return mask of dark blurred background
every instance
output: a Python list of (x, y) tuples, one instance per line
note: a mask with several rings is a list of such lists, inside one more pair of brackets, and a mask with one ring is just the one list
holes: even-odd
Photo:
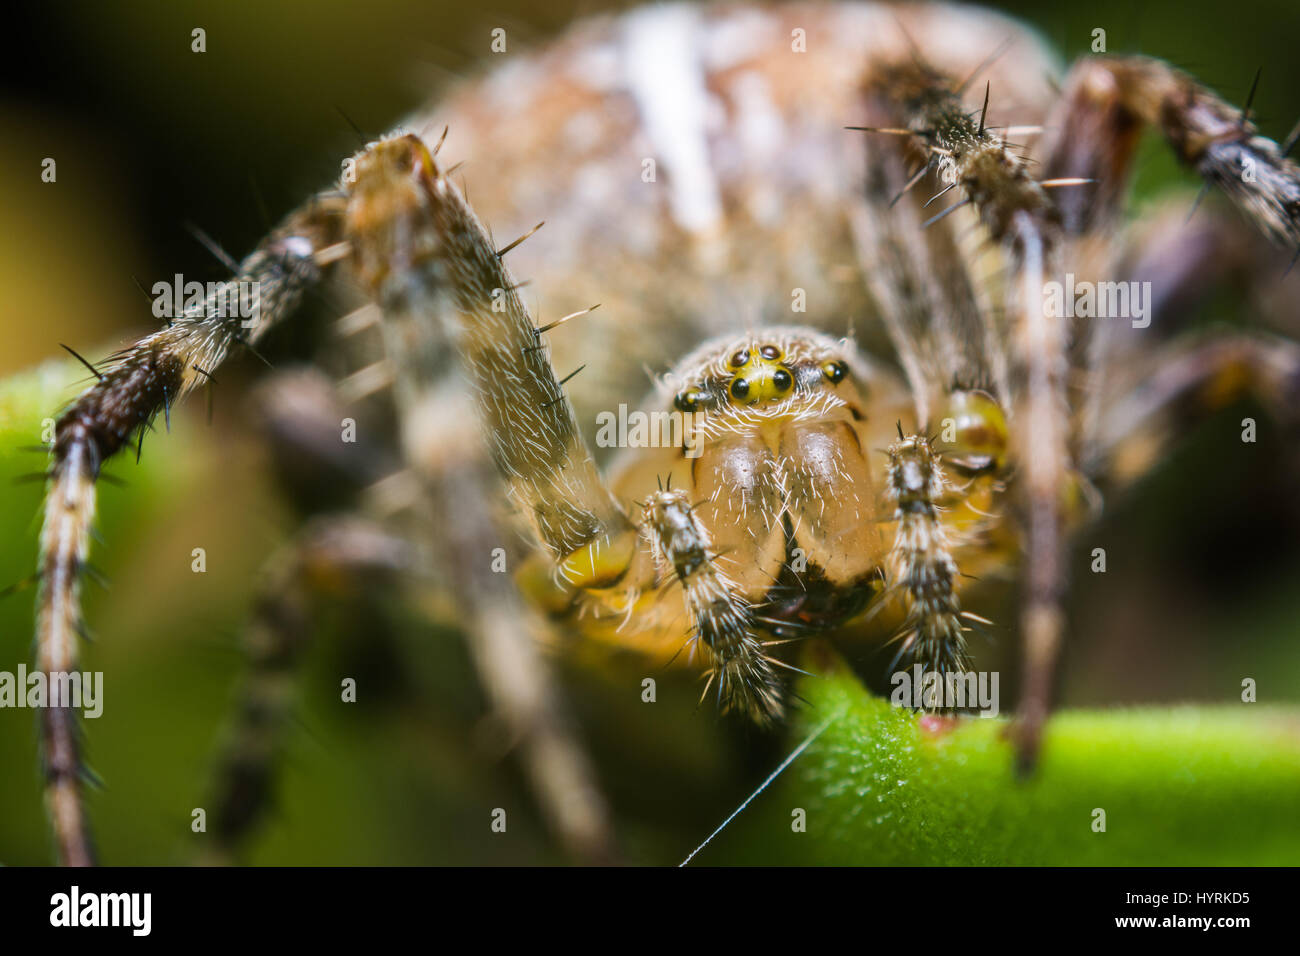
[[(8, 15), (0, 104), (0, 379), (59, 355), (60, 341), (96, 357), (154, 324), (133, 276), (222, 277), (222, 268), (184, 229), (194, 222), (238, 258), (285, 212), (338, 175), (339, 160), (359, 146), (346, 117), (367, 135), (380, 134), (457, 79), (483, 69), (492, 27), (506, 26), (512, 43), (535, 44), (583, 14), (627, 4), (428, 1), (45, 3)], [(97, 636), (87, 662), (113, 675), (106, 715), (88, 727), (90, 761), (106, 784), (90, 802), (106, 862), (182, 862), (194, 856), (188, 812), (198, 805), (241, 669), (238, 635), (261, 565), (297, 520), (268, 479), (264, 452), (249, 435), (240, 395), (257, 364), (243, 360), (224, 375), (210, 429), (200, 400), (189, 404), (169, 438), (152, 436), (129, 489), (103, 491), (103, 545), (94, 554), (114, 587), (88, 591), (87, 610)], [(1077, 573), (1063, 698), (1068, 705), (1235, 699), (1242, 676), (1254, 676), (1268, 701), (1300, 699), (1298, 514), (1293, 473), (1284, 468), (1280, 436), (1265, 422), (1252, 456), (1224, 456), (1218, 434), (1257, 408), (1245, 403), (1200, 428), (1078, 548), (1104, 540), (1111, 560), (1106, 577)], [(276, 811), (249, 854), (258, 863), (532, 863), (562, 860), (542, 827), (514, 763), (491, 751), (475, 674), (456, 634), (369, 626), (391, 610), (350, 606), (335, 613), (303, 678), (303, 700)], [(627, 860), (663, 863), (679, 859), (766, 774), (785, 746), (688, 710), (667, 715), (617, 705), (610, 684), (568, 667), (564, 676), (612, 801)], [(1281, 140), (1300, 114), (1300, 9), (1290, 0), (1233, 3), (997, 4), (1036, 25), (1067, 59), (1087, 51), (1094, 27), (1105, 28), (1110, 50), (1166, 57), (1239, 104), (1262, 66), (1254, 113), (1264, 132)], [(49, 861), (31, 711), (0, 711), (0, 864)], [(0, 587), (31, 573), (40, 487), (9, 480), (40, 466), (1, 449)], [(31, 604), (29, 591), (0, 603), (0, 669), (30, 658)], [(1155, 143), (1145, 144), (1139, 165), (1135, 201), (1198, 185)], [(65, 378), (10, 412), (40, 418), (75, 393)], [(370, 691), (343, 717), (335, 705), (338, 673), (359, 676)], [(510, 839), (490, 835), (485, 807), (511, 807)], [(58, 160), (58, 189), (42, 188), (38, 166), (46, 155)], [(190, 549), (208, 547), (209, 574), (187, 574)], [(207, 53), (190, 53), (193, 28), (206, 29)], [(1208, 319), (1242, 320), (1227, 303)], [(1004, 635), (986, 654), (1002, 656), (1012, 640)]]

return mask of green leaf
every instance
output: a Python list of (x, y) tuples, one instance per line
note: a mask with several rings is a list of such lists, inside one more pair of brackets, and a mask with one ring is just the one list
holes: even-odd
[[(865, 864), (1184, 865), (1300, 864), (1300, 712), (1251, 704), (1062, 712), (1051, 718), (1038, 770), (1028, 779), (1017, 779), (1004, 719), (960, 718), (950, 730), (929, 730), (916, 715), (868, 693), (841, 663), (826, 679), (805, 679), (801, 691), (811, 704), (803, 719), (805, 734), (829, 718), (831, 723), (792, 767), (778, 794), (744, 831), (753, 842), (756, 829), (778, 826), (791, 835), (763, 842), (792, 862)], [(791, 832), (792, 807), (806, 810), (807, 832)], [(1097, 809), (1105, 812), (1105, 832), (1094, 830)]]

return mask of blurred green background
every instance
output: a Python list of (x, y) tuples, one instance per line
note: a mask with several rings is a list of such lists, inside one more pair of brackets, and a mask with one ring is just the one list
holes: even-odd
[[(0, 587), (33, 569), (41, 487), (12, 480), (42, 467), (42, 458), (15, 449), (39, 441), (40, 421), (73, 396), (85, 372), (66, 360), (32, 373), (66, 342), (93, 359), (151, 326), (152, 318), (132, 276), (221, 276), (221, 268), (183, 228), (195, 222), (237, 256), (253, 245), (271, 221), (332, 178), (357, 143), (340, 110), (368, 134), (379, 134), (454, 80), (482, 69), (492, 26), (506, 26), (513, 42), (537, 43), (578, 16), (617, 4), (496, 1), (314, 2), (49, 3), (21, 12), (10, 26), (0, 101), (0, 381)], [(87, 727), (89, 760), (105, 784), (89, 798), (102, 858), (111, 863), (184, 863), (199, 849), (190, 828), (242, 670), (238, 636), (263, 563), (297, 521), (267, 475), (265, 453), (249, 433), (243, 393), (257, 365), (242, 359), (223, 375), (211, 428), (200, 399), (179, 411), (170, 436), (149, 436), (142, 465), (123, 459), (109, 469), (130, 484), (101, 490), (103, 540), (92, 556), (113, 586), (87, 588), (86, 607), (97, 641), (85, 649), (86, 666), (110, 674), (105, 714)], [(1070, 705), (1236, 699), (1242, 676), (1254, 676), (1269, 703), (1300, 701), (1299, 505), (1277, 433), (1265, 423), (1251, 455), (1223, 456), (1218, 435), (1255, 409), (1246, 404), (1205, 423), (1077, 549), (1105, 541), (1111, 566), (1105, 577), (1077, 573), (1062, 699)], [(476, 676), (457, 634), (370, 624), (384, 609), (339, 607), (323, 630), (306, 672), (276, 811), (248, 852), (254, 863), (541, 863), (563, 859), (544, 830), (515, 763), (493, 750)], [(615, 812), (623, 857), (631, 862), (674, 863), (716, 825), (780, 759), (789, 742), (755, 734), (689, 708), (629, 706), (623, 689), (648, 669), (628, 663), (599, 676), (566, 664), (562, 675)], [(1300, 113), (1300, 9), (1292, 2), (1196, 2), (1001, 6), (1033, 23), (1068, 58), (1086, 51), (1094, 26), (1106, 28), (1111, 52), (1140, 52), (1168, 58), (1238, 103), (1263, 66), (1255, 113), (1263, 130), (1280, 140)], [(41, 864), (52, 859), (40, 794), (34, 716), (0, 710), (0, 864)], [(0, 601), (0, 670), (31, 660), (31, 590)], [(1138, 166), (1138, 199), (1197, 185), (1156, 143), (1147, 143)], [(763, 859), (762, 813), (704, 862)], [(339, 674), (357, 676), (367, 690), (350, 709), (337, 704)], [(511, 812), (508, 835), (491, 835), (487, 814), (500, 805)], [(39, 183), (39, 163), (58, 157), (58, 188)], [(1013, 668), (1008, 637), (980, 652)], [(208, 549), (208, 574), (189, 574), (190, 550)], [(207, 30), (208, 53), (190, 54), (190, 30)], [(1243, 320), (1220, 302), (1208, 319)]]

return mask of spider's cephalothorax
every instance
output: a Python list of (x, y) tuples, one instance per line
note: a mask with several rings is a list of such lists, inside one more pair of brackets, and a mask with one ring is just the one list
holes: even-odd
[[(939, 442), (916, 432), (910, 400), (895, 375), (860, 355), (852, 343), (805, 328), (777, 326), (708, 342), (677, 364), (650, 401), (680, 417), (675, 443), (630, 447), (612, 464), (611, 489), (640, 527), (612, 543), (600, 537), (559, 565), (572, 602), (554, 604), (592, 634), (614, 621), (612, 638), (669, 656), (681, 648), (682, 633), (692, 633), (690, 658), (702, 657), (721, 705), (766, 724), (784, 711), (774, 668), (789, 666), (764, 648), (850, 624), (866, 609), (880, 626), (882, 606), (896, 603), (898, 656), (941, 671), (958, 670), (967, 662), (956, 558), (989, 551), (975, 516), (991, 519), (1005, 459), (1005, 421), (998, 403), (986, 393), (954, 388), (943, 411), (952, 431)], [(683, 601), (661, 601), (663, 588), (681, 588)]]
[[(338, 185), (291, 214), (238, 268), (236, 279), (262, 284), (261, 318), (251, 330), (198, 309), (116, 355), (57, 423), (44, 528), (37, 647), (44, 672), (73, 669), (98, 469), (128, 438), (214, 370), (236, 345), (253, 345), (313, 287), (337, 275), (367, 304), (341, 322), (351, 337), (377, 327), (385, 358), (346, 379), (339, 403), (390, 392), (402, 468), (376, 482), (366, 500), (374, 528), (304, 536), (298, 551), (354, 568), (391, 571), (408, 552), (383, 542), (415, 540), (452, 593), (487, 686), (521, 744), (540, 799), (571, 846), (591, 852), (604, 836), (601, 807), (534, 649), (536, 621), (508, 576), (487, 571), (501, 541), (490, 501), (508, 499), (535, 549), (518, 582), (562, 627), (667, 656), (688, 645), (699, 656), (722, 703), (768, 725), (784, 713), (775, 644), (839, 627), (860, 627), (937, 672), (967, 667), (962, 582), (987, 568), (1025, 567), (1020, 755), (1027, 764), (1036, 752), (1063, 627), (1065, 540), (1093, 483), (1132, 478), (1166, 437), (1165, 408), (1204, 409), (1211, 382), (1251, 388), (1275, 410), (1300, 400), (1300, 350), (1290, 341), (1231, 335), (1161, 347), (1112, 319), (1048, 311), (1045, 290), (1056, 280), (1161, 279), (1169, 303), (1193, 280), (1215, 279), (1229, 258), (1178, 271), (1182, 253), (1135, 262), (1120, 218), (1123, 187), (1140, 127), (1159, 128), (1178, 157), (1226, 193), (1259, 231), (1291, 247), (1300, 239), (1300, 169), (1249, 118), (1168, 64), (1142, 57), (1089, 57), (1053, 88), (1054, 59), (1028, 31), (994, 14), (946, 5), (848, 3), (753, 9), (665, 5), (586, 23), (494, 76), (464, 85), (412, 129), (451, 128), (447, 151), (465, 158), (478, 212), (499, 223), (549, 223), (539, 241), (496, 245), (424, 133), (400, 132), (367, 146)], [(648, 407), (679, 419), (671, 442), (626, 441), (604, 475), (589, 451), (590, 418), (624, 401), (640, 366), (664, 367), (685, 353)], [(50, 806), (63, 860), (89, 861), (77, 736), (68, 710), (43, 713)], [(309, 597), (301, 558), (285, 562), (256, 625), (272, 647)], [(565, 319), (535, 324), (504, 261), (509, 253)], [(578, 336), (560, 325), (595, 300), (606, 317)], [(870, 360), (850, 341), (825, 334), (851, 325)], [(1178, 241), (1153, 229), (1142, 240), (1158, 248)], [(478, 419), (487, 441), (465, 436), (465, 419)], [(257, 760), (240, 751), (229, 762), (244, 772)], [(552, 362), (589, 372), (559, 379)]]
[[(884, 409), (866, 404), (894, 383), (882, 373), (868, 383), (869, 367), (857, 360), (850, 345), (807, 329), (781, 328), (720, 340), (684, 359), (665, 381), (675, 388), (673, 407), (688, 414), (684, 447), (670, 452), (628, 453), (643, 474), (648, 465), (682, 483), (737, 585), (752, 603), (762, 604), (792, 560), (814, 581), (847, 592), (872, 585), (883, 552), (875, 522), (878, 513), (872, 478), (871, 449), (879, 447)], [(792, 607), (773, 607), (772, 616), (812, 625)], [(615, 482), (616, 493), (633, 496), (632, 474)]]
[[(742, 662), (764, 690), (756, 694), (746, 686), (755, 682), (731, 677), (734, 640), (714, 639), (715, 619), (781, 639), (840, 623), (880, 591), (884, 557), (870, 449), (880, 447), (886, 413), (878, 403), (869, 415), (866, 397), (897, 387), (886, 373), (872, 375), (848, 343), (806, 329), (775, 327), (760, 332), (714, 340), (687, 357), (666, 377), (657, 399), (682, 417), (681, 442), (675, 447), (628, 450), (614, 468), (613, 490), (622, 501), (663, 500), (660, 484), (673, 489), (704, 543), (701, 560), (684, 568), (673, 552), (672, 537), (660, 529), (657, 509), (647, 509), (646, 528), (663, 563), (654, 578), (647, 562), (634, 562), (624, 586), (637, 594), (663, 585), (663, 569), (676, 570), (696, 632), (715, 662), (720, 700), (764, 722), (781, 712), (767, 658), (761, 665)], [(660, 624), (665, 649), (680, 641), (680, 614), (668, 614)]]

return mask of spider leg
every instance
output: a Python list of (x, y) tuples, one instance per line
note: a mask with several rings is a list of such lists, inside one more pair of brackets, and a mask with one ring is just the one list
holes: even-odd
[[(415, 507), (418, 527), (456, 597), (474, 658), (495, 708), (519, 749), (543, 810), (571, 853), (587, 862), (609, 861), (613, 851), (607, 811), (582, 747), (577, 742), (534, 637), (537, 627), (512, 578), (494, 569), (491, 551), (500, 534), (490, 500), (503, 481), (542, 545), (559, 557), (599, 547), (611, 532), (634, 532), (602, 484), (577, 430), (575, 418), (505, 267), (478, 220), (417, 137), (403, 134), (372, 144), (358, 159), (348, 205), (348, 225), (359, 278), (377, 304), (400, 423), (404, 456), (422, 493)], [(485, 444), (472, 430), (475, 417), (482, 421), (496, 468), (478, 450)]]
[[(556, 560), (556, 575), (576, 587), (589, 591), (619, 583), (626, 597), (638, 592), (646, 566), (640, 534), (604, 485), (578, 431), (574, 413), (545, 353), (541, 337), (520, 301), (514, 280), (458, 189), (439, 170), (422, 142), (414, 136), (400, 135), (373, 145), (359, 160), (349, 208), (350, 232), (358, 253), (358, 271), (388, 313), (398, 313), (423, 294), (438, 300), (424, 306), (446, 320), (447, 336), (469, 377), (494, 463), (537, 539)], [(697, 632), (719, 663), (719, 690), (758, 719), (767, 721), (779, 712), (775, 675), (751, 634), (737, 597), (715, 570), (704, 568), (683, 580)], [(402, 198), (430, 237), (421, 244), (409, 244), (410, 231), (391, 231), (394, 195)], [(694, 522), (683, 502), (668, 511), (685, 521)], [(393, 262), (411, 264), (409, 274), (392, 269)], [(629, 572), (640, 557), (641, 569)]]
[(1085, 57), (1074, 65), (1048, 127), (1058, 131), (1045, 153), (1044, 178), (1087, 178), (1097, 185), (1057, 191), (1057, 203), (1066, 230), (1080, 234), (1111, 217), (1119, 204), (1142, 126), (1158, 128), (1180, 160), (1194, 168), (1209, 187), (1218, 185), (1260, 231), (1288, 249), (1300, 249), (1300, 166), (1286, 157), (1276, 142), (1259, 134), (1251, 119), (1249, 105), (1238, 110), (1176, 68), (1154, 58), (1128, 57)]
[(1020, 624), (1023, 653), (1023, 686), (1013, 735), (1017, 745), (1019, 769), (1027, 772), (1036, 762), (1043, 730), (1049, 712), (1053, 680), (1064, 628), (1063, 602), (1066, 585), (1063, 500), (1074, 471), (1067, 431), (1069, 416), (1066, 402), (1067, 332), (1064, 322), (1047, 316), (1043, 298), (1044, 278), (1052, 252), (1050, 229), (1046, 230), (1027, 211), (1015, 214), (1017, 282), (1010, 292), (1014, 318), (1013, 357), (1018, 390), (1012, 418), (1020, 422), (1012, 442), (1014, 455), (1022, 470), (1025, 567)]
[[(77, 638), (81, 631), (80, 578), (85, 567), (96, 504), (95, 482), (105, 461), (128, 444), (135, 430), (146, 428), (160, 411), (169, 415), (172, 405), (200, 383), (208, 380), (237, 345), (252, 347), (267, 331), (293, 312), (306, 290), (316, 284), (329, 257), (321, 257), (336, 240), (342, 209), (335, 196), (325, 195), (290, 216), (240, 264), (236, 276), (198, 306), (172, 318), (166, 326), (117, 353), (94, 370), (98, 379), (57, 419), (40, 542), (40, 584), (36, 620), (37, 667), (48, 676), (72, 671), (78, 664)], [(73, 711), (58, 706), (43, 709), (41, 719), (47, 801), (60, 862), (71, 865), (90, 865), (94, 859), (81, 791), (83, 768)], [(259, 305), (252, 319), (228, 316), (229, 304), (251, 287)]]
[(270, 560), (244, 641), (250, 664), (236, 718), (225, 737), (210, 800), (212, 823), (210, 843), (201, 856), (204, 864), (232, 863), (239, 846), (261, 819), (270, 801), (274, 770), (284, 730), (292, 713), (295, 675), (299, 663), (312, 643), (312, 609), (321, 592), (364, 581), (386, 581), (418, 567), (411, 543), (361, 518), (332, 515), (316, 518)]
[[(933, 211), (928, 205), (961, 185), (951, 167), (945, 167), (909, 137), (885, 135), (862, 139), (864, 175), (848, 214), (863, 277), (913, 392), (918, 428), (932, 421), (931, 413), (955, 384), (983, 388), (1005, 401), (1010, 394), (1007, 365), (995, 312), (968, 264), (974, 252), (964, 247), (947, 223), (922, 226)], [(909, 109), (895, 99), (897, 71), (887, 66), (868, 78), (864, 100), (866, 120), (888, 129), (906, 121)], [(927, 177), (907, 176), (905, 163), (911, 161)]]
[(1036, 759), (1063, 629), (1061, 604), (1065, 589), (1063, 498), (1075, 477), (1073, 444), (1069, 434), (1071, 335), (1078, 330), (1047, 311), (1045, 278), (1058, 275), (1064, 262), (1075, 263), (1088, 233), (1112, 221), (1141, 124), (1158, 125), (1177, 154), (1212, 184), (1220, 185), (1263, 233), (1291, 248), (1300, 247), (1300, 170), (1274, 142), (1256, 134), (1246, 110), (1235, 110), (1173, 67), (1144, 57), (1089, 59), (1076, 66), (1050, 125), (1059, 132), (1047, 149), (1043, 180), (1031, 175), (1028, 164), (985, 126), (986, 103), (975, 120), (962, 103), (963, 88), (915, 55), (911, 63), (881, 66), (900, 123), (873, 131), (901, 138), (940, 170), (945, 181), (958, 184), (993, 240), (1000, 244), (1010, 267), (1006, 292), (1013, 458), (1019, 463), (1026, 564), (1021, 626), (1025, 652), (1025, 680), (1016, 732), (1020, 767), (1028, 768)]
[[(457, 187), (439, 169), (421, 139), (409, 134), (400, 134), (372, 145), (357, 161), (357, 178), (349, 202), (349, 233), (357, 243), (357, 272), (383, 303), (397, 303), (423, 295), (437, 300), (414, 305), (444, 318), (447, 335), (470, 380), (494, 460), (516, 505), (543, 546), (560, 560), (597, 540), (632, 531), (632, 526), (603, 483), (578, 429), (575, 414), (545, 353), (541, 331), (535, 327), (517, 292), (518, 284), (503, 262), (508, 246), (499, 253)], [(422, 231), (413, 236), (389, 232), (393, 201), (419, 214)]]
[[(1007, 266), (999, 294), (1006, 313), (1001, 337), (992, 310), (983, 304), (974, 314), (983, 320), (985, 356), (973, 366), (1011, 410), (1010, 457), (1019, 465), (1019, 510), (1025, 533), (1025, 579), (1020, 622), (1026, 662), (1026, 680), (1015, 731), (1022, 770), (1034, 764), (1047, 712), (1054, 663), (1061, 640), (1064, 579), (1062, 493), (1073, 472), (1066, 426), (1067, 331), (1063, 322), (1045, 314), (1044, 278), (1059, 262), (1061, 232), (1050, 193), (1028, 164), (986, 121), (987, 105), (971, 113), (962, 101), (965, 86), (915, 56), (909, 61), (878, 65), (870, 84), (895, 120), (882, 138), (901, 140), (923, 161), (935, 166), (941, 181), (956, 184), (963, 195), (943, 213), (969, 203)], [(949, 295), (932, 296), (927, 308), (939, 312), (925, 326), (908, 337), (911, 352), (921, 352), (926, 340), (963, 342), (955, 332), (968, 311), (959, 286), (948, 283)], [(933, 363), (932, 370), (948, 377), (963, 374), (951, 361)], [(912, 383), (915, 390), (951, 386), (948, 381)], [(958, 303), (964, 311), (946, 315), (948, 303)], [(1005, 358), (996, 344), (1000, 337), (1008, 339)], [(978, 353), (979, 345), (972, 340), (965, 354)], [(938, 354), (955, 350), (941, 345)], [(939, 225), (935, 216), (925, 226)]]
[(958, 566), (952, 554), (948, 535), (939, 515), (938, 504), (950, 488), (941, 462), (925, 435), (905, 435), (890, 446), (886, 495), (893, 505), (898, 526), (890, 556), (889, 583), (901, 592), (907, 613), (898, 637), (900, 647), (896, 660), (915, 660), (942, 676), (966, 671), (970, 663), (957, 593)]
[(1068, 330), (1063, 320), (1044, 315), (1044, 277), (1058, 274), (1062, 263), (1088, 261), (1087, 237), (1113, 225), (1141, 126), (1157, 125), (1179, 157), (1198, 171), (1208, 184), (1219, 185), (1263, 234), (1288, 247), (1300, 247), (1300, 170), (1273, 141), (1257, 134), (1246, 110), (1236, 110), (1183, 73), (1158, 60), (1139, 57), (1081, 59), (1072, 70), (1062, 98), (1047, 126), (1058, 130), (1054, 142), (1047, 143), (1043, 174), (1045, 181), (1090, 182), (1052, 191), (1052, 203), (1045, 212), (1022, 207), (1013, 213), (1016, 257), (1020, 274), (1019, 331), (1014, 346), (1026, 370), (1020, 453), (1026, 486), (1027, 568), (1022, 626), (1025, 651), (1024, 687), (1017, 731), (1021, 767), (1030, 766), (1038, 748), (1063, 627), (1060, 605), (1064, 590), (1062, 492), (1073, 479), (1071, 443), (1062, 426), (1067, 420), (1069, 332), (1082, 342), (1096, 333), (1092, 328)]
[(1261, 331), (1218, 330), (1187, 334), (1147, 357), (1147, 374), (1140, 376), (1135, 386), (1103, 409), (1097, 441), (1096, 470), (1120, 488), (1141, 475), (1161, 454), (1171, 436), (1181, 433), (1177, 423), (1199, 419), (1250, 394), (1284, 426), (1294, 431), (1300, 427), (1300, 343)]
[(692, 512), (686, 492), (666, 490), (652, 494), (644, 509), (644, 525), (655, 559), (672, 570), (683, 591), (686, 608), (695, 626), (692, 641), (703, 646), (711, 659), (709, 686), (716, 682), (718, 698), (725, 709), (737, 709), (749, 715), (759, 726), (768, 726), (783, 716), (782, 685), (772, 666), (786, 666), (767, 655), (755, 634), (753, 611), (721, 567), (706, 528)]

